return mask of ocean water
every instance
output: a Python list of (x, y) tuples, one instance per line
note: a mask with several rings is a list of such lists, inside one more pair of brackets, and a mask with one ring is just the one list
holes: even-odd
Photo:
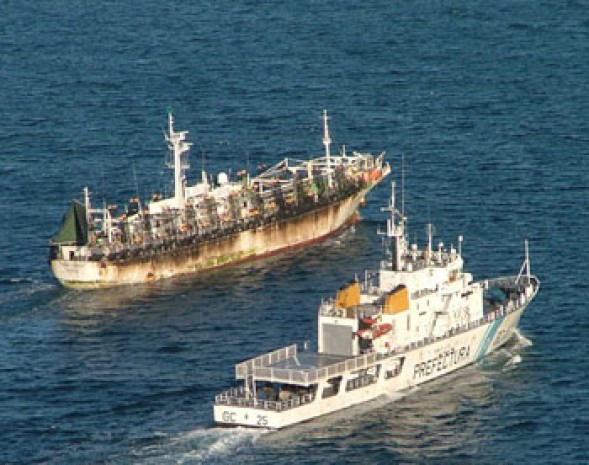
[[(143, 2), (64, 0), (2, 1), (0, 11), (0, 464), (340, 464), (450, 464), (589, 463), (589, 373), (587, 304), (589, 249), (589, 9), (588, 1), (337, 1), (260, 2), (240, 0)], [(193, 145), (191, 182), (201, 168), (229, 171), (277, 161), (283, 156), (304, 157), (322, 153), (320, 112), (328, 108), (335, 146), (386, 153), (398, 182), (404, 159), (406, 204), (411, 239), (423, 243), (425, 223), (435, 223), (437, 241), (452, 244), (463, 233), (466, 267), (478, 278), (518, 272), (523, 256), (523, 241), (529, 239), (533, 272), (543, 281), (539, 295), (521, 319), (520, 333), (509, 346), (478, 365), (397, 398), (387, 398), (276, 433), (215, 428), (212, 423), (213, 397), (233, 382), (234, 363), (289, 343), (316, 342), (316, 306), (342, 283), (378, 263), (382, 245), (376, 233), (390, 189), (387, 181), (371, 194), (361, 222), (342, 235), (310, 249), (191, 278), (97, 292), (62, 290), (47, 267), (48, 243), (70, 201), (88, 185), (96, 202), (122, 203), (130, 196), (171, 188), (171, 173), (164, 167), (166, 110), (172, 106), (177, 128), (189, 130)]]

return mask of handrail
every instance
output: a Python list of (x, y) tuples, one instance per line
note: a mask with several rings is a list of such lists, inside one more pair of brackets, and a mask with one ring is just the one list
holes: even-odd
[[(359, 370), (370, 366), (383, 359), (398, 356), (413, 349), (437, 342), (446, 337), (453, 336), (460, 334), (503, 317), (520, 309), (529, 303), (535, 293), (529, 294), (521, 291), (515, 299), (509, 299), (497, 308), (478, 319), (457, 327), (450, 328), (442, 337), (427, 337), (393, 349), (388, 353), (368, 353), (317, 369), (309, 370), (302, 370), (284, 369), (268, 367), (266, 362), (271, 358), (285, 356), (291, 350), (296, 354), (296, 345), (291, 345), (249, 360), (236, 366), (244, 365), (251, 366), (252, 370), (247, 373), (253, 375), (256, 380), (266, 380), (288, 384), (307, 385), (315, 384), (324, 379)], [(312, 392), (282, 401), (270, 401), (262, 400), (252, 397), (242, 386), (227, 390), (215, 397), (215, 404), (222, 405), (231, 405), (279, 411), (286, 410), (311, 402), (316, 399), (316, 393)], [(539, 285), (539, 281), (536, 276), (531, 276), (530, 283), (532, 290), (536, 291)], [(492, 279), (493, 283), (503, 283), (514, 284), (513, 279), (505, 278)], [(366, 381), (356, 381), (354, 386), (361, 387)]]
[[(299, 370), (275, 368), (259, 365), (253, 368), (253, 376), (258, 380), (262, 380), (292, 384), (307, 385), (316, 384), (322, 380), (340, 375), (347, 372), (361, 369), (371, 365), (378, 361), (395, 354), (439, 341), (441, 337), (428, 336), (418, 341), (414, 341), (402, 347), (385, 354), (379, 353), (368, 353), (340, 362), (317, 369), (307, 370)], [(471, 321), (460, 327), (450, 328), (444, 336), (459, 334), (480, 326), (501, 317), (518, 309), (529, 300), (520, 296), (517, 300), (510, 299), (494, 311), (488, 313), (477, 320)], [(505, 278), (498, 278), (493, 280), (494, 283), (504, 283), (513, 284), (513, 279)]]
[[(297, 352), (296, 344), (279, 349), (241, 363), (236, 366), (236, 376), (243, 376), (250, 375), (257, 380), (309, 386), (318, 383), (323, 380), (366, 368), (385, 358), (394, 357), (416, 348), (434, 343), (444, 338), (460, 334), (503, 317), (520, 309), (529, 303), (535, 293), (529, 294), (521, 289), (515, 298), (509, 298), (498, 307), (475, 320), (458, 327), (451, 328), (439, 337), (427, 337), (393, 349), (387, 353), (368, 353), (316, 369), (301, 369), (275, 368), (268, 365), (296, 356)], [(312, 393), (294, 397), (285, 401), (263, 401), (248, 396), (243, 386), (231, 389), (215, 397), (215, 404), (222, 404), (252, 407), (279, 411), (295, 407), (314, 400), (315, 395)], [(495, 284), (501, 283), (515, 285), (513, 278), (501, 277), (491, 280)], [(540, 283), (536, 276), (532, 276), (529, 284), (534, 292)]]
[(348, 372), (362, 369), (372, 365), (376, 362), (390, 356), (392, 354), (372, 353), (368, 353), (320, 368), (312, 369), (303, 369), (299, 370), (268, 367), (255, 367), (253, 370), (253, 375), (256, 380), (302, 385), (308, 386), (312, 384), (316, 384), (325, 379), (331, 378), (342, 374)]
[(309, 393), (302, 395), (297, 395), (287, 400), (275, 401), (262, 400), (250, 397), (251, 398), (231, 395), (233, 390), (230, 390), (215, 396), (215, 405), (232, 405), (242, 407), (257, 408), (263, 410), (268, 410), (283, 411), (313, 402), (316, 397), (316, 393)]
[(297, 345), (293, 344), (253, 358), (240, 363), (235, 366), (236, 374), (236, 379), (244, 379), (256, 369), (256, 368), (263, 367), (286, 360), (297, 356)]

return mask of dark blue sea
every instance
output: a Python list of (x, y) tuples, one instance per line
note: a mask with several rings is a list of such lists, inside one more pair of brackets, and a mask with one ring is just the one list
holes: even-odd
[[(378, 1), (169, 1), (1, 0), (0, 9), (0, 464), (457, 464), (589, 464), (589, 319), (588, 315), (589, 219), (589, 2), (585, 1)], [(171, 188), (172, 173), (164, 166), (167, 108), (173, 107), (177, 129), (186, 129), (193, 144), (189, 180), (195, 183), (203, 163), (207, 171), (233, 171), (289, 156), (300, 158), (322, 154), (321, 111), (327, 108), (335, 147), (386, 153), (399, 183), (402, 162), (411, 241), (425, 242), (424, 224), (433, 222), (437, 241), (452, 244), (461, 233), (466, 266), (477, 279), (519, 272), (525, 239), (529, 238), (532, 270), (543, 282), (539, 295), (523, 316), (518, 341), (480, 364), (425, 386), (397, 400), (383, 399), (277, 433), (214, 428), (212, 421), (213, 395), (232, 384), (236, 362), (283, 345), (316, 340), (316, 308), (344, 282), (378, 264), (382, 247), (377, 231), (391, 187), (388, 181), (371, 194), (360, 223), (342, 235), (309, 249), (190, 278), (96, 292), (65, 291), (53, 278), (48, 267), (48, 243), (70, 201), (89, 186), (95, 203), (124, 203), (129, 197)]]

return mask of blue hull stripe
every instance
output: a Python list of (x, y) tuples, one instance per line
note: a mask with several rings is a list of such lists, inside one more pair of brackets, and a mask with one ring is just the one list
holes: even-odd
[(482, 359), (485, 355), (489, 347), (495, 336), (497, 331), (503, 320), (503, 318), (495, 320), (489, 326), (484, 337), (475, 357), (475, 361)]

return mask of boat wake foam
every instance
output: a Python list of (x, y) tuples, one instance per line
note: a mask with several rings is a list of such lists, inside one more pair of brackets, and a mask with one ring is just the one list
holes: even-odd
[(23, 297), (29, 297), (36, 294), (55, 290), (59, 289), (56, 284), (39, 281), (31, 278), (13, 277), (12, 278), (0, 279), (0, 289), (6, 289), (6, 292), (0, 292), (0, 304), (4, 304), (10, 302), (19, 301), (23, 300)]
[(488, 355), (485, 359), (480, 362), (483, 367), (494, 368), (503, 372), (516, 369), (523, 359), (521, 353), (522, 350), (533, 345), (532, 341), (520, 333), (520, 330), (515, 330), (513, 335), (505, 345), (504, 347), (497, 351)]
[(31, 278), (16, 277), (12, 277), (10, 278), (0, 279), (0, 284), (29, 284), (34, 283), (34, 280)]
[(356, 230), (354, 224), (339, 234), (335, 236), (329, 238), (322, 244), (324, 248), (329, 248), (334, 246), (338, 247), (339, 246), (345, 246), (349, 241), (354, 239)]
[(517, 328), (512, 337), (504, 349), (507, 360), (503, 362), (502, 372), (509, 371), (516, 369), (518, 365), (522, 362), (522, 357), (520, 353), (521, 350), (533, 345), (533, 342), (522, 334)]
[(510, 371), (516, 369), (519, 364), (521, 363), (522, 359), (521, 355), (517, 354), (515, 354), (511, 357), (510, 357), (504, 365), (502, 371)]
[(161, 438), (154, 444), (132, 451), (133, 460), (139, 460), (143, 464), (155, 464), (159, 465), (184, 464), (226, 463), (235, 462), (230, 458), (241, 450), (250, 446), (255, 443), (259, 436), (265, 433), (265, 431), (242, 428), (229, 429), (217, 428), (200, 428), (162, 441)]
[(532, 346), (533, 342), (525, 336), (521, 334), (521, 332), (517, 329), (516, 329), (510, 342), (512, 343), (511, 347), (513, 348), (520, 349)]
[(266, 449), (279, 449), (284, 450), (289, 448), (296, 449), (303, 446), (307, 441), (315, 441), (336, 440), (342, 437), (347, 437), (368, 421), (381, 421), (376, 419), (384, 409), (390, 408), (392, 403), (406, 396), (411, 391), (407, 391), (384, 394), (367, 402), (354, 405), (338, 411), (314, 418), (310, 421), (302, 422), (280, 430), (272, 430), (267, 432), (270, 433), (259, 438), (259, 445)]

